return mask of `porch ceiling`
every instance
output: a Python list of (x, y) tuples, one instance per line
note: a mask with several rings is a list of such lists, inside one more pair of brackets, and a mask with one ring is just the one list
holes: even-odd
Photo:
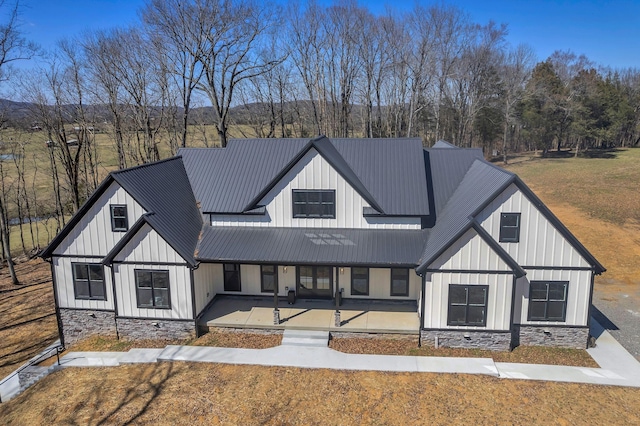
[(299, 329), (370, 333), (419, 334), (419, 321), (416, 302), (371, 302), (360, 300), (345, 300), (340, 308), (342, 322), (340, 327), (336, 327), (334, 321), (335, 304), (331, 301), (298, 299), (293, 305), (288, 305), (283, 299), (279, 304), (281, 322), (278, 326), (273, 324), (273, 299), (269, 298), (249, 297), (245, 298), (221, 297), (212, 304), (199, 321), (201, 326), (258, 329)]

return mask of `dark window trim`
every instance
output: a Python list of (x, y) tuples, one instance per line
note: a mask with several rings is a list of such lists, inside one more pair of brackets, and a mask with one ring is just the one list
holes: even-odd
[[(112, 232), (124, 232), (128, 231), (129, 227), (128, 218), (128, 208), (126, 204), (110, 204), (110, 215)], [(114, 214), (114, 208), (125, 208), (125, 216), (119, 216), (115, 217)], [(116, 218), (125, 220), (125, 227), (119, 228), (115, 226), (115, 220)]]
[(274, 264), (275, 265), (266, 264), (268, 265), (262, 264), (260, 266), (261, 288), (261, 292), (266, 293), (273, 293), (273, 290), (267, 289), (265, 289), (264, 284), (264, 276), (265, 274), (263, 268), (266, 266), (271, 266), (275, 269), (274, 270), (273, 274), (268, 274), (274, 276), (274, 284), (276, 289), (278, 289), (278, 266)]
[[(323, 190), (315, 189), (292, 189), (292, 214), (293, 218), (301, 218), (324, 219), (336, 219), (336, 189), (321, 189)], [(333, 202), (331, 204), (333, 207), (333, 214), (329, 215), (324, 215), (320, 214), (319, 216), (310, 215), (307, 213), (303, 213), (295, 214), (295, 207), (296, 203), (294, 199), (296, 193), (332, 193)], [(320, 197), (320, 205), (325, 204), (322, 199), (322, 194)], [(304, 205), (308, 205), (308, 201), (306, 201)]]
[[(71, 262), (73, 282), (74, 296), (75, 300), (94, 300), (105, 301), (107, 300), (104, 267), (101, 263)], [(82, 265), (87, 267), (87, 282), (89, 293), (91, 293), (91, 278), (90, 273), (88, 269), (90, 265), (96, 265), (101, 267), (102, 275), (102, 284), (104, 297), (92, 297), (91, 294), (87, 297), (81, 296), (78, 295), (76, 289), (77, 282), (76, 273), (75, 269), (76, 265)]]
[[(471, 284), (449, 284), (449, 291), (447, 309), (447, 325), (450, 326), (481, 327), (486, 327), (486, 323), (488, 311), (488, 301), (489, 285)], [(469, 313), (469, 298), (468, 294), (469, 290), (469, 287), (485, 288), (484, 313), (483, 319), (481, 324), (477, 324), (469, 323), (468, 319)], [(451, 319), (450, 310), (452, 305), (451, 302), (451, 289), (454, 287), (464, 287), (466, 290), (465, 319), (465, 323), (453, 322)]]
[[(351, 295), (354, 296), (369, 296), (370, 292), (369, 288), (370, 286), (370, 268), (364, 267), (351, 267)], [(366, 293), (354, 293), (353, 281), (354, 277), (354, 272), (353, 274), (354, 269), (365, 269), (366, 271)]]
[[(390, 296), (399, 297), (408, 297), (409, 295), (410, 279), (410, 272), (408, 268), (391, 268), (390, 281)], [(406, 292), (402, 293), (394, 293), (393, 290), (394, 271), (398, 271), (400, 270), (407, 271), (406, 278)]]
[[(141, 269), (134, 269), (134, 276), (136, 288), (136, 296), (137, 308), (142, 309), (158, 309), (171, 310), (171, 286), (170, 279), (169, 270), (163, 270)], [(153, 306), (141, 306), (140, 301), (138, 295), (138, 272), (151, 272), (151, 284), (152, 298)], [(168, 306), (155, 306), (155, 300), (154, 289), (155, 291), (153, 273), (166, 273), (168, 286), (167, 287), (168, 302)]]
[[(500, 212), (500, 227), (499, 242), (509, 242), (518, 243), (519, 241), (521, 222), (521, 213), (509, 212)], [(503, 220), (505, 215), (510, 215), (517, 216), (518, 219), (517, 226), (509, 226), (503, 225)], [(513, 238), (507, 238), (503, 236), (503, 228), (516, 228), (516, 236)]]
[[(528, 306), (527, 319), (529, 321), (560, 322), (566, 322), (566, 317), (568, 302), (569, 281), (549, 280), (536, 280), (534, 281), (530, 281), (529, 286), (529, 292), (528, 296), (529, 300)], [(562, 319), (554, 318), (548, 318), (549, 294), (549, 284), (563, 284), (565, 288), (564, 294)], [(537, 303), (545, 303), (545, 318), (533, 318), (531, 315), (531, 305), (532, 301), (531, 296), (531, 287), (535, 284), (546, 284), (547, 292), (547, 297), (545, 301), (540, 300), (532, 302)]]
[[(227, 262), (222, 264), (223, 270), (223, 290), (226, 292), (241, 292), (242, 290), (241, 269), (241, 265), (238, 263), (233, 263)], [(238, 280), (238, 289), (236, 290), (227, 290), (227, 272), (225, 268), (226, 265), (232, 265), (237, 268)], [(233, 271), (229, 271), (231, 272), (235, 272), (235, 270)]]

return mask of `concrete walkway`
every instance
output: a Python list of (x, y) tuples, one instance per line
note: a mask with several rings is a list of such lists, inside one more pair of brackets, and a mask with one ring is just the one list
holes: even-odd
[[(185, 346), (168, 346), (163, 349), (133, 349), (128, 352), (71, 352), (61, 359), (62, 367), (107, 366), (131, 363), (143, 363), (167, 361), (181, 361), (309, 368), (321, 368), (343, 370), (355, 370), (479, 374), (509, 379), (537, 380), (623, 386), (640, 387), (640, 365), (610, 334), (594, 321), (592, 332), (597, 338), (596, 347), (588, 351), (601, 368), (593, 368), (507, 363), (496, 363), (490, 358), (425, 357), (351, 354), (342, 353), (321, 345), (287, 344), (267, 349), (249, 349)], [(291, 335), (293, 339), (302, 338)]]

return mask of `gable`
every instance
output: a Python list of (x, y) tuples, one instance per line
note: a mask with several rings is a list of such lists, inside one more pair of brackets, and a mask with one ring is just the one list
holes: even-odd
[(81, 208), (77, 214), (72, 220), (70, 229), (62, 230), (67, 233), (60, 242), (52, 242), (53, 250), (52, 255), (105, 256), (125, 234), (125, 232), (114, 232), (111, 228), (111, 221), (110, 204), (127, 205), (128, 222), (130, 226), (146, 212), (135, 199), (116, 182), (111, 182), (97, 198), (88, 200), (86, 207)]
[[(371, 218), (362, 216), (364, 208), (371, 206), (349, 182), (315, 149), (311, 148), (271, 189), (257, 204), (265, 206), (268, 220), (257, 216), (247, 221), (255, 221), (259, 226), (324, 228), (384, 228), (407, 229), (420, 229), (421, 223), (420, 218), (376, 217)], [(336, 219), (318, 218), (293, 218), (292, 203), (292, 190), (335, 190)], [(216, 217), (212, 216), (212, 225), (217, 225)]]
[(521, 213), (519, 243), (500, 243), (504, 250), (522, 266), (576, 267), (583, 268), (591, 268), (591, 264), (572, 243), (520, 189), (514, 182), (487, 205), (476, 217), (481, 226), (497, 241), (499, 241), (501, 213)]
[(146, 222), (129, 240), (120, 250), (114, 258), (114, 262), (127, 262), (144, 263), (148, 262), (159, 263), (183, 263), (186, 261)]
[(500, 271), (511, 272), (512, 268), (501, 257), (478, 233), (472, 226), (428, 266), (428, 270), (451, 270), (482, 271)]

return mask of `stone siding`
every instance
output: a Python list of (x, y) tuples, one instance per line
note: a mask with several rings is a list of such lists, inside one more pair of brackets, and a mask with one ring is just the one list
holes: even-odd
[(64, 341), (66, 347), (84, 338), (97, 334), (117, 338), (115, 315), (114, 311), (87, 310), (83, 310), (60, 308), (60, 316)]
[(119, 337), (123, 339), (133, 340), (148, 339), (166, 340), (187, 339), (192, 338), (196, 336), (196, 327), (194, 321), (182, 321), (159, 319), (117, 318), (117, 325)]
[(571, 327), (551, 326), (547, 327), (537, 326), (515, 325), (514, 333), (518, 340), (514, 343), (525, 346), (543, 346), (554, 347), (583, 349), (587, 348), (589, 337), (589, 329), (586, 327)]
[(354, 332), (345, 332), (335, 331), (331, 330), (330, 333), (331, 338), (342, 338), (346, 339), (353, 338), (361, 338), (380, 339), (391, 340), (414, 341), (417, 348), (418, 342), (418, 337), (417, 333), (413, 334), (384, 333), (376, 333)]
[(436, 336), (438, 339), (438, 347), (465, 348), (481, 349), (499, 351), (510, 351), (512, 338), (510, 331), (501, 332), (491, 331), (480, 331), (470, 330), (466, 331), (454, 330), (421, 330), (421, 345), (435, 347), (436, 345)]

